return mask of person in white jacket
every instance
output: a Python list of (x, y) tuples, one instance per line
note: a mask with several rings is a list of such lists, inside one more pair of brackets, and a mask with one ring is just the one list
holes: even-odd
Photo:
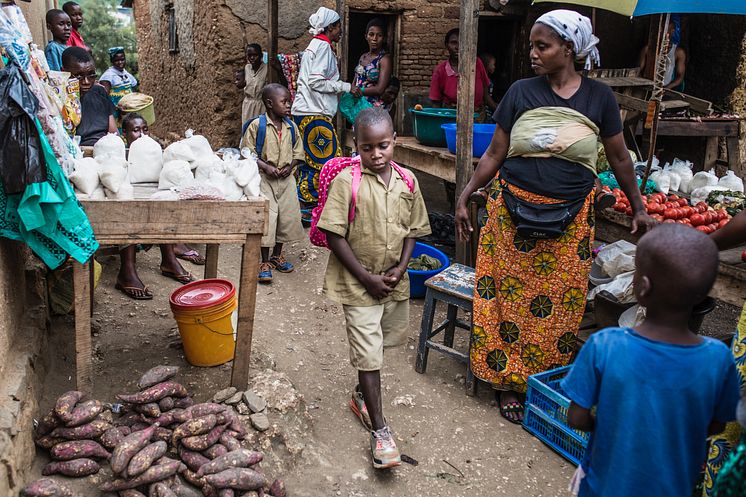
[(337, 112), (339, 94), (350, 92), (356, 96), (362, 96), (360, 89), (340, 80), (337, 56), (332, 44), (341, 40), (342, 28), (339, 14), (329, 8), (321, 7), (309, 17), (310, 31), (314, 36), (302, 56), (300, 69), (297, 81), (297, 91), (292, 107), (292, 114), (303, 140), (306, 162), (299, 167), (298, 196), (302, 203), (304, 219), (310, 220), (310, 208), (315, 205), (318, 197), (317, 191), (319, 171), (328, 160), (341, 155), (341, 149), (335, 128), (332, 120)]

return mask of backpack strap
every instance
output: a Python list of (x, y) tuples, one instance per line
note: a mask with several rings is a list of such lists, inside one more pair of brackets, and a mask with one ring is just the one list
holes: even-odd
[(242, 125), (242, 129), (241, 134), (242, 139), (251, 123), (259, 118), (259, 127), (257, 131), (256, 144), (254, 151), (259, 159), (261, 159), (264, 144), (266, 136), (266, 132), (267, 120), (266, 114), (262, 114), (262, 115), (254, 117), (248, 120)]
[(410, 193), (414, 193), (414, 187), (415, 189), (414, 181), (404, 169), (393, 161), (391, 161), (390, 164), (403, 180), (409, 189)]
[(359, 159), (354, 161), (351, 167), (352, 180), (351, 187), (351, 197), (350, 208), (348, 216), (348, 220), (350, 223), (354, 220), (355, 214), (357, 194), (360, 186), (362, 174), (361, 164)]
[(290, 118), (284, 116), (283, 120), (289, 127), (291, 131), (291, 142), (294, 148), (297, 139), (296, 132), (296, 128), (293, 122)]

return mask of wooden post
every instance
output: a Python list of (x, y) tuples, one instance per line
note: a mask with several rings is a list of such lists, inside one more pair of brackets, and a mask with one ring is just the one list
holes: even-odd
[[(461, 4), (459, 34), (459, 78), (457, 104), (456, 178), (456, 187), (455, 196), (457, 200), (474, 172), (474, 167), (472, 163), (473, 128), (475, 69), (476, 65), (479, 0), (462, 0)], [(468, 259), (468, 243), (456, 240), (456, 262), (465, 263)]]
[(242, 254), (240, 282), (238, 301), (238, 317), (236, 335), (236, 342), (231, 381), (231, 385), (239, 390), (246, 390), (248, 386), (250, 361), (257, 287), (257, 277), (259, 265), (260, 253), (261, 235), (247, 235)]
[(89, 277), (90, 263), (83, 265), (77, 261), (73, 261), (73, 286), (75, 322), (76, 389), (87, 394), (92, 394), (92, 352), (90, 307), (91, 303), (89, 289)]
[(219, 252), (220, 244), (207, 244), (206, 246), (204, 274), (205, 279), (213, 278), (217, 278), (217, 273), (219, 256)]
[[(349, 10), (346, 8), (344, 0), (336, 0), (335, 5), (336, 12), (340, 15), (342, 23), (343, 34), (338, 46), (340, 81), (347, 81), (349, 44)], [(346, 121), (342, 114), (338, 113), (335, 120), (338, 142), (343, 155), (347, 154), (344, 145), (346, 142)]]
[(268, 0), (268, 27), (267, 25), (269, 39), (268, 54), (268, 63), (267, 72), (268, 82), (273, 83), (280, 81), (272, 62), (276, 61), (278, 50), (278, 0)]

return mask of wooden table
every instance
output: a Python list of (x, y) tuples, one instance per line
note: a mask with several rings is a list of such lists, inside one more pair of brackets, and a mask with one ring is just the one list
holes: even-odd
[[(420, 144), (414, 137), (401, 136), (403, 137), (397, 137), (394, 153), (394, 161), (409, 168), (424, 172), (452, 183), (456, 181), (455, 155), (450, 153), (447, 148), (436, 147), (432, 147)], [(472, 161), (475, 166), (478, 162), (479, 158), (473, 158)]]
[[(730, 304), (741, 307), (746, 299), (746, 264), (741, 261), (740, 255), (746, 247), (741, 247), (721, 252), (717, 278), (711, 291), (710, 296)], [(631, 219), (625, 215), (608, 209), (597, 213), (596, 218), (596, 239), (609, 243), (617, 241), (622, 239), (636, 244), (639, 238), (629, 232)]]
[[(238, 301), (238, 321), (236, 333), (236, 345), (230, 385), (244, 391), (248, 385), (250, 360), (261, 237), (265, 231), (268, 220), (267, 203), (264, 198), (252, 198), (246, 201), (163, 201), (143, 200), (121, 201), (106, 200), (102, 201), (81, 200), (97, 239), (101, 245), (180, 243), (208, 243), (205, 277), (215, 277), (217, 273), (217, 251), (220, 243), (243, 244)], [(90, 263), (82, 264), (75, 261), (73, 265), (75, 298), (76, 372), (77, 389), (87, 393), (92, 393), (91, 333), (90, 328), (91, 295), (90, 290)]]

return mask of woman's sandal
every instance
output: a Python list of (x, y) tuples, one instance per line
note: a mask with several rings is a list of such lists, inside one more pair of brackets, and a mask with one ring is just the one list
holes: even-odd
[(189, 272), (179, 274), (175, 272), (161, 269), (162, 275), (172, 279), (182, 284), (186, 284), (195, 281), (195, 277)]
[(508, 416), (508, 414), (515, 414), (519, 413), (522, 415), (524, 411), (524, 407), (521, 403), (517, 402), (510, 402), (505, 405), (500, 405), (500, 412), (503, 417), (508, 421), (514, 424), (522, 425), (522, 419), (515, 419)]
[(192, 249), (182, 254), (176, 254), (176, 258), (190, 262), (196, 265), (205, 265), (206, 259), (196, 250)]
[(143, 286), (142, 288), (125, 286), (115, 283), (115, 288), (123, 293), (127, 296), (135, 300), (152, 300), (154, 295), (150, 291), (147, 286)]

